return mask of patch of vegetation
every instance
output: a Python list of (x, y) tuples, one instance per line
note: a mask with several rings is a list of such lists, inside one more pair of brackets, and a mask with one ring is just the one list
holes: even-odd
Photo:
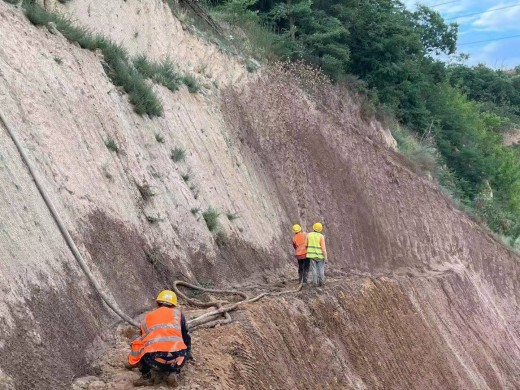
[(430, 143), (422, 139), (418, 139), (411, 132), (400, 126), (396, 125), (391, 132), (397, 143), (400, 152), (407, 157), (415, 171), (419, 173), (430, 172), (431, 174), (435, 174), (437, 167), (437, 151), (434, 146)]
[(252, 73), (256, 72), (259, 68), (259, 66), (256, 62), (251, 60), (252, 59), (247, 59), (246, 62), (246, 70), (250, 73)]
[(104, 142), (106, 147), (111, 151), (116, 153), (117, 155), (119, 152), (119, 148), (116, 142), (113, 138), (109, 136)]
[(215, 231), (219, 226), (218, 217), (221, 215), (218, 211), (211, 207), (210, 206), (207, 210), (202, 213), (203, 218), (208, 228), (211, 232)]
[(76, 26), (65, 16), (60, 14), (48, 12), (39, 5), (29, 1), (24, 1), (23, 6), (27, 17), (32, 24), (37, 25), (48, 25), (48, 23), (53, 22), (60, 33), (71, 42), (78, 43), (82, 48), (90, 50), (101, 50), (104, 57), (104, 62), (103, 67), (108, 76), (115, 85), (123, 88), (128, 95), (131, 103), (134, 107), (135, 112), (140, 115), (147, 114), (151, 117), (162, 115), (163, 109), (157, 97), (150, 86), (146, 83), (145, 78), (132, 64), (127, 53), (121, 46), (98, 34), (94, 34), (86, 28)]
[(171, 152), (171, 159), (175, 162), (180, 162), (185, 160), (186, 156), (186, 151), (184, 148), (180, 147), (175, 147)]
[(228, 242), (228, 238), (226, 234), (222, 230), (218, 230), (215, 235), (215, 241), (218, 247), (222, 247), (226, 245)]
[(187, 86), (189, 92), (192, 93), (197, 93), (200, 89), (200, 85), (196, 79), (193, 76), (185, 74), (182, 78), (183, 83)]
[(105, 163), (102, 168), (103, 176), (108, 179), (108, 180), (112, 182), (114, 178), (113, 179), (113, 175), (110, 172), (108, 167)]
[(136, 69), (144, 76), (150, 79), (156, 83), (164, 86), (173, 92), (177, 91), (182, 81), (180, 74), (176, 70), (172, 62), (168, 59), (161, 63), (150, 62), (145, 55), (140, 55), (133, 60), (133, 63)]
[(226, 212), (226, 215), (229, 221), (231, 221), (231, 222), (241, 217), (239, 215), (238, 213), (232, 213), (228, 212), (227, 214)]
[(191, 171), (190, 173), (189, 171), (181, 175), (182, 180), (187, 184), (191, 177)]
[(155, 224), (163, 221), (165, 219), (158, 217), (160, 216), (154, 216), (148, 215), (147, 214), (146, 219), (150, 224)]
[(164, 145), (165, 141), (165, 140), (163, 136), (158, 133), (155, 133), (155, 138), (158, 143), (163, 143)]
[(146, 183), (142, 185), (136, 183), (136, 185), (141, 196), (144, 201), (148, 201), (149, 200), (153, 197), (156, 196), (156, 193), (154, 193), (151, 187), (151, 186)]
[(58, 57), (54, 57), (54, 61), (58, 64), (61, 65), (63, 63), (62, 59)]
[(200, 211), (200, 208), (196, 207), (198, 208), (191, 208), (191, 210), (190, 210), (192, 214), (196, 216)]

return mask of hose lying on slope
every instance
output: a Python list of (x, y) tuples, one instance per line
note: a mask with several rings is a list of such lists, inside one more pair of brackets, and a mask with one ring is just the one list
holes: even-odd
[[(278, 296), (286, 294), (299, 292), (303, 287), (301, 282), (296, 289), (274, 292), (264, 292), (254, 297), (250, 298), (245, 294), (241, 292), (232, 290), (217, 290), (205, 288), (182, 281), (178, 280), (173, 283), (173, 291), (191, 305), (201, 307), (218, 307), (214, 310), (203, 314), (186, 322), (191, 331), (200, 328), (207, 328), (230, 323), (231, 319), (229, 312), (234, 310), (242, 305), (255, 302), (267, 296)], [(188, 297), (179, 290), (178, 286), (182, 286), (203, 292), (234, 295), (240, 295), (243, 300), (224, 306), (230, 302), (225, 301), (217, 301), (203, 302)], [(226, 317), (223, 319), (216, 319), (222, 315)]]
[(117, 305), (103, 292), (101, 287), (91, 272), (78, 249), (49, 197), (44, 190), (42, 185), (38, 178), (36, 173), (19, 141), (11, 127), (10, 127), (1, 111), (0, 114), (0, 120), (3, 124), (16, 147), (23, 161), (27, 167), (32, 178), (45, 203), (57, 225), (68, 246), (84, 273), (88, 278), (97, 292), (105, 303), (122, 319), (132, 325), (138, 327), (137, 322), (121, 311)]

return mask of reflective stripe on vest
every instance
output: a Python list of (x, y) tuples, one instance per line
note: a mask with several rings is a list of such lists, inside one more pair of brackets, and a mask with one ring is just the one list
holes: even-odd
[(145, 343), (143, 347), (140, 350), (136, 351), (131, 351), (130, 355), (135, 356), (139, 356), (140, 353), (147, 347), (154, 344), (164, 342), (183, 342), (183, 341), (182, 337), (175, 336), (171, 336), (169, 337), (161, 337), (155, 338)]
[(147, 325), (145, 320), (141, 321), (141, 326), (143, 330), (143, 333), (142, 338), (146, 337), (149, 333), (155, 330), (160, 329), (175, 329), (182, 333), (181, 330), (181, 326), (179, 316), (180, 316), (180, 312), (178, 309), (174, 309), (174, 312), (173, 323), (168, 323), (158, 324), (153, 326), (148, 329)]
[(300, 233), (295, 234), (293, 238), (293, 242), (296, 246), (295, 251), (295, 256), (299, 258), (305, 258), (306, 252), (307, 254), (306, 241), (306, 237), (305, 233), (300, 232)]
[(131, 351), (128, 358), (129, 363), (133, 364), (137, 364), (144, 354), (154, 352), (176, 352), (187, 348), (182, 337), (182, 315), (180, 310), (175, 308), (161, 307), (146, 315), (145, 319), (140, 323), (142, 332), (142, 336), (133, 341), (131, 347)]
[(324, 256), (320, 243), (322, 234), (317, 232), (312, 232), (307, 234), (307, 258), (323, 260)]

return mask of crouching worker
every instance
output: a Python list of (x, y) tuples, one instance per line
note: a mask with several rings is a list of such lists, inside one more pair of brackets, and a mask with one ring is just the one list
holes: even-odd
[(191, 340), (184, 315), (177, 306), (177, 295), (172, 291), (164, 290), (156, 297), (157, 308), (146, 314), (145, 318), (140, 322), (141, 336), (131, 343), (131, 352), (128, 358), (129, 365), (139, 365), (142, 377), (134, 382), (134, 386), (146, 386), (153, 385), (152, 370), (158, 372), (157, 379), (160, 383), (164, 378), (168, 384), (175, 385), (177, 376), (169, 374), (178, 374), (188, 358), (191, 359)]

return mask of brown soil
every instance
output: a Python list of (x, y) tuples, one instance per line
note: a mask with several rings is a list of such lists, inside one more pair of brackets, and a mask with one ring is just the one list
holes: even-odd
[[(454, 272), (438, 274), (432, 272), (412, 277), (400, 276), (372, 278), (344, 277), (331, 279), (323, 291), (308, 287), (293, 296), (265, 299), (233, 314), (234, 323), (228, 326), (193, 332), (195, 362), (188, 365), (181, 375), (178, 389), (400, 389), (514, 389), (520, 382), (520, 374), (516, 367), (520, 351), (510, 349), (511, 334), (499, 320), (483, 320), (497, 315), (493, 307), (480, 307), (478, 316), (467, 315), (475, 310), (467, 301), (478, 300), (478, 293), (468, 280)], [(138, 373), (125, 371), (121, 366), (128, 352), (128, 340), (124, 327), (108, 349), (109, 353), (96, 364), (102, 371), (95, 388), (104, 389), (131, 389)], [(416, 291), (429, 291), (428, 297)], [(156, 389), (168, 388), (163, 385), (155, 385)]]
[[(324, 223), (330, 257), (327, 267), (328, 286), (322, 293), (309, 288), (295, 295), (264, 300), (233, 313), (234, 324), (193, 334), (196, 363), (186, 368), (179, 389), (516, 389), (520, 388), (520, 258), (453, 206), (431, 181), (416, 174), (402, 157), (389, 148), (381, 125), (366, 118), (354, 97), (307, 74), (301, 81), (281, 71), (267, 72), (246, 86), (222, 90), (222, 107), (216, 94), (192, 96), (184, 90), (175, 95), (156, 86), (165, 107), (164, 119), (137, 118), (124, 95), (120, 95), (107, 80), (96, 54), (77, 49), (60, 37), (30, 26), (19, 11), (0, 0), (0, 105), (18, 131), (58, 208), (101, 284), (129, 314), (136, 315), (149, 307), (155, 294), (177, 277), (224, 287), (237, 286), (252, 292), (278, 288), (297, 274), (290, 260), (290, 225), (298, 221), (307, 231), (317, 219)], [(86, 388), (91, 389), (126, 389), (137, 375), (122, 369), (129, 341), (80, 272), (47, 212), (12, 144), (1, 129), (0, 209), (2, 216), (0, 228), (0, 311), (1, 337), (0, 388), (39, 389)], [(226, 239), (219, 238), (189, 211), (193, 207), (211, 207), (241, 213), (235, 223), (220, 217)], [(143, 206), (134, 182), (151, 182), (158, 194)], [(184, 165), (172, 163), (168, 151), (180, 144), (190, 152)], [(117, 156), (107, 150), (102, 140), (113, 135), (124, 151)], [(179, 176), (190, 168), (195, 173), (197, 189), (190, 189)], [(165, 218), (155, 225), (146, 221), (145, 212)], [(154, 138), (156, 131), (166, 138), (167, 145), (159, 145)], [(153, 35), (153, 19), (146, 19), (147, 29)]]

